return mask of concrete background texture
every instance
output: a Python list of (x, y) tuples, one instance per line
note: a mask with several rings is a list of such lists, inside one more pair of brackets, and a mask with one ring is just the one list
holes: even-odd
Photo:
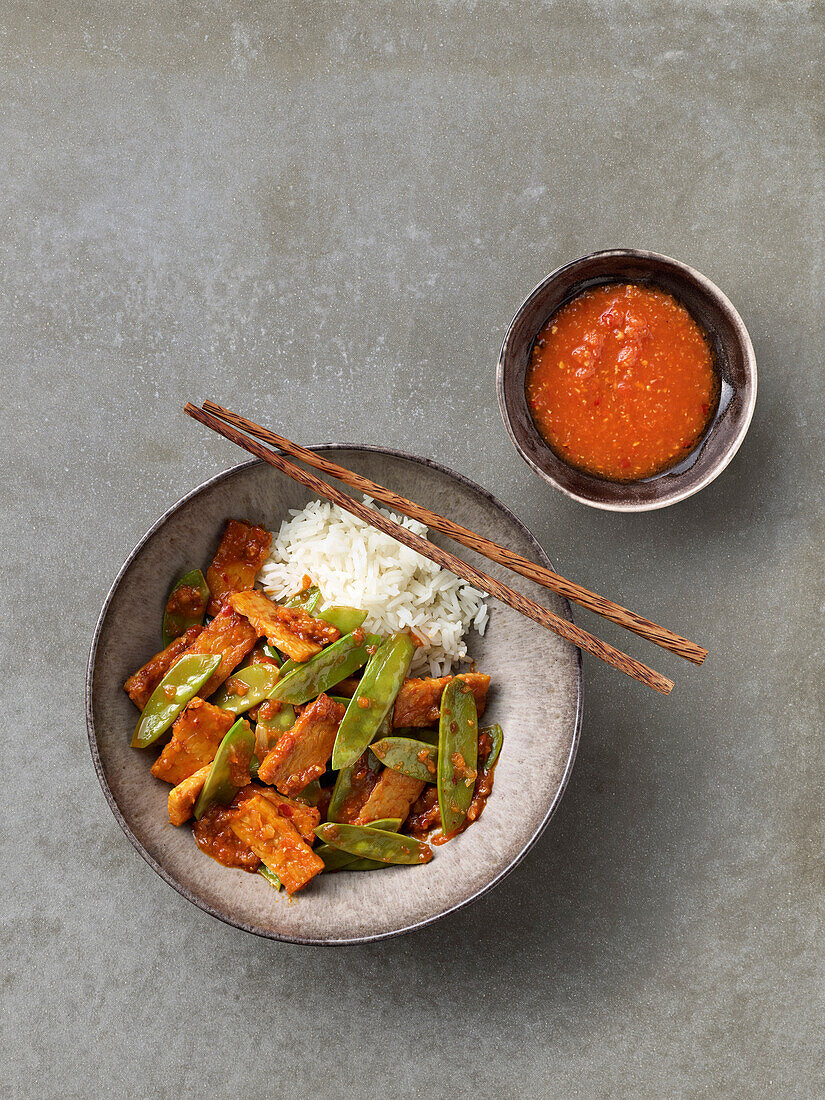
[[(791, 2), (356, 2), (5, 2), (0, 5), (0, 339), (2, 343), (2, 704), (9, 747), (0, 834), (4, 960), (0, 1078), (6, 1097), (310, 1096), (315, 1097), (818, 1097), (823, 1095), (823, 605), (823, 218), (825, 207), (822, 4)], [(124, 556), (169, 503), (239, 457), (180, 413), (185, 400), (212, 397), (305, 442), (367, 442), (429, 455), (473, 478), (500, 497), (534, 532), (560, 571), (708, 645), (712, 655), (699, 671), (579, 614), (576, 619), (678, 679), (667, 700), (586, 659), (584, 727), (577, 765), (557, 817), (526, 861), (487, 898), (419, 934), (355, 949), (313, 949), (261, 941), (216, 922), (171, 891), (134, 852), (109, 811), (92, 770), (83, 717), (84, 664), (100, 604)], [(570, 502), (535, 478), (510, 447), (494, 397), (494, 362), (509, 319), (532, 286), (559, 263), (611, 245), (653, 248), (699, 267), (731, 297), (752, 333), (761, 385), (753, 427), (732, 467), (700, 495), (661, 513), (604, 514)]]

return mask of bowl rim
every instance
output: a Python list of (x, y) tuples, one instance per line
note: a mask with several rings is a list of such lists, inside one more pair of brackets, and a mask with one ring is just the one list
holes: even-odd
[[(514, 448), (526, 464), (546, 482), (569, 498), (594, 508), (617, 512), (637, 512), (657, 510), (680, 502), (701, 491), (724, 471), (739, 450), (750, 426), (755, 407), (757, 392), (757, 363), (750, 335), (740, 315), (728, 297), (712, 280), (690, 265), (667, 255), (648, 250), (628, 248), (615, 248), (591, 252), (557, 267), (535, 285), (516, 311), (505, 333), (496, 367), (496, 389), (501, 415)], [(504, 378), (511, 334), (526, 307), (557, 278), (568, 270), (588, 261), (613, 257), (662, 262), (695, 281), (703, 292), (717, 303), (729, 317), (743, 352), (746, 377), (745, 390), (746, 402), (743, 421), (714, 466), (696, 483), (680, 490), (676, 488), (666, 498), (647, 501), (598, 501), (565, 486), (526, 454), (515, 434), (505, 393)]]
[[(150, 854), (128, 825), (108, 784), (98, 748), (93, 705), (94, 671), (101, 632), (111, 604), (123, 578), (146, 543), (181, 507), (219, 482), (246, 468), (264, 464), (260, 459), (251, 459), (237, 464), (214, 475), (183, 495), (157, 519), (135, 545), (118, 571), (106, 595), (94, 629), (87, 665), (85, 684), (85, 699), (87, 734), (96, 774), (110, 810), (137, 852), (164, 881), (195, 906), (226, 924), (266, 939), (307, 946), (350, 946), (394, 938), (423, 928), (470, 904), (490, 891), (518, 866), (538, 841), (560, 804), (574, 766), (581, 734), (583, 711), (583, 668), (581, 651), (576, 649), (577, 693), (575, 720), (572, 741), (559, 786), (542, 820), (531, 838), (510, 863), (491, 881), (477, 891), (441, 912), (392, 931), (339, 939), (315, 939), (273, 932), (238, 919), (219, 910), (178, 881)], [(521, 520), (494, 495), (469, 478), (432, 459), (385, 447), (347, 443), (328, 443), (308, 446), (313, 451), (339, 450), (368, 452), (412, 461), (454, 478), (483, 497), (497, 508), (527, 536), (543, 564), (551, 568), (551, 562), (536, 538)], [(561, 596), (567, 616), (572, 622), (572, 610), (569, 600)]]

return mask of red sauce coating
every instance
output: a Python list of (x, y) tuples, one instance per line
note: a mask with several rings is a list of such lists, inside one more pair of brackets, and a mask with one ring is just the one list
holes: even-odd
[(438, 802), (437, 787), (431, 784), (427, 786), (413, 806), (405, 824), (405, 830), (416, 839), (423, 840), (429, 839), (431, 843), (438, 845), (445, 843), (461, 832), (480, 817), (493, 790), (494, 776), (497, 761), (489, 769), (486, 762), (492, 750), (492, 740), (489, 734), (482, 730), (478, 737), (478, 752), (479, 768), (477, 774), (473, 773), (475, 778), (473, 795), (464, 823), (453, 833), (444, 836), (440, 831), (433, 837), (432, 832), (440, 827), (440, 812)]
[(167, 614), (174, 616), (178, 615), (184, 618), (193, 618), (202, 617), (205, 612), (207, 602), (198, 588), (186, 585), (180, 585), (170, 594), (166, 607)]
[(405, 824), (406, 831), (415, 838), (421, 840), (427, 839), (430, 833), (440, 822), (440, 817), (436, 785), (431, 784), (426, 786), (420, 797), (413, 806)]
[(229, 824), (233, 815), (232, 808), (221, 805), (214, 805), (193, 825), (193, 836), (200, 850), (225, 866), (255, 873), (261, 860), (236, 836)]
[(708, 338), (688, 312), (673, 296), (656, 288), (633, 284), (613, 284), (586, 291), (556, 312), (539, 333), (527, 373), (525, 389), (528, 407), (541, 435), (562, 460), (597, 476), (618, 481), (647, 478), (676, 464), (695, 448), (718, 405), (719, 383)]
[(350, 789), (339, 808), (339, 819), (345, 822), (353, 821), (378, 783), (380, 767), (373, 767), (368, 750), (353, 765), (350, 777)]

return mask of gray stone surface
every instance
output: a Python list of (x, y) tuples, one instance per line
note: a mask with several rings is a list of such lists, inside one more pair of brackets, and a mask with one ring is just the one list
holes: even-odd
[[(822, 567), (823, 505), (823, 166), (822, 5), (794, 3), (348, 3), (6, 3), (0, 9), (0, 339), (2, 343), (2, 704), (10, 756), (2, 811), (3, 1093), (13, 1097), (165, 1096), (816, 1097), (823, 1095)], [(86, 749), (82, 692), (87, 647), (101, 600), (127, 551), (169, 502), (238, 456), (179, 413), (184, 399), (211, 395), (308, 441), (379, 442), (434, 456), (480, 481), (516, 510), (565, 572), (710, 645), (711, 658), (700, 672), (631, 642), (631, 649), (679, 678), (667, 700), (587, 661), (583, 746), (558, 817), (525, 863), (487, 899), (420, 934), (360, 949), (306, 949), (256, 940), (211, 920), (164, 885), (135, 854), (105, 805)], [(514, 457), (494, 403), (494, 361), (506, 325), (525, 293), (555, 264), (615, 243), (666, 251), (705, 271), (732, 297), (750, 328), (760, 364), (760, 396), (751, 433), (731, 468), (700, 496), (661, 514), (597, 514), (553, 494)]]

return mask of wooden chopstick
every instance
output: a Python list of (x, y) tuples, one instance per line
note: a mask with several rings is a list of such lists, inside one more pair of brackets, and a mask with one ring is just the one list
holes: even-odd
[(257, 440), (247, 436), (209, 412), (187, 402), (184, 411), (194, 419), (294, 479), (315, 494), (330, 501), (460, 577), (534, 621), (642, 683), (665, 695), (669, 694), (674, 685), (673, 681), (538, 604), (452, 554), (408, 530), (273, 451)]
[(525, 577), (538, 583), (667, 650), (700, 666), (708, 653), (707, 649), (564, 577), (554, 571), (533, 562), (519, 554), (417, 504), (361, 475), (347, 469), (207, 399), (202, 406), (206, 411), (355, 489), (434, 529), (487, 558)]

